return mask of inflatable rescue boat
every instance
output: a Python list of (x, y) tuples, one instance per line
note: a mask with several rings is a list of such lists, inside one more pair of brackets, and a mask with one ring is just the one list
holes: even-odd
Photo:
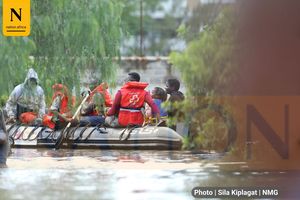
[(61, 146), (61, 148), (80, 148), (119, 149), (136, 149), (171, 150), (181, 149), (183, 137), (173, 130), (167, 127), (151, 126), (151, 125), (143, 127), (115, 128), (108, 128), (99, 126), (91, 127), (71, 127), (66, 130), (53, 130), (49, 128), (40, 126), (26, 126), (15, 123), (16, 124), (6, 125), (7, 132), (9, 136), (10, 142), (12, 147), (29, 148), (54, 148), (57, 140), (61, 135), (60, 134), (64, 133), (64, 141)]

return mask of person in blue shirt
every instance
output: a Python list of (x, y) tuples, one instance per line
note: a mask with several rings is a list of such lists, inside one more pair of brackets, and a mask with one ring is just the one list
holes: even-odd
[(154, 102), (157, 106), (159, 108), (160, 114), (161, 117), (165, 117), (167, 116), (167, 112), (162, 108), (162, 103), (167, 100), (167, 94), (165, 90), (159, 87), (155, 87), (151, 92), (151, 96), (152, 96)]

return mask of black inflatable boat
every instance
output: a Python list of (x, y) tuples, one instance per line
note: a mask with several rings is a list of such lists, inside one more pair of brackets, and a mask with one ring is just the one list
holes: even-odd
[[(88, 149), (88, 148), (111, 149), (142, 149), (165, 150), (173, 150), (180, 149), (182, 144), (182, 136), (173, 130), (167, 127), (148, 126), (133, 128), (108, 128), (96, 126), (97, 127), (71, 127), (65, 133), (66, 137), (61, 147), (62, 148), (83, 148)], [(55, 131), (51, 129), (44, 127), (26, 126), (18, 124), (14, 124), (10, 125), (7, 125), (6, 128), (10, 138), (13, 147), (28, 148), (54, 148), (57, 139), (62, 132), (62, 130)]]

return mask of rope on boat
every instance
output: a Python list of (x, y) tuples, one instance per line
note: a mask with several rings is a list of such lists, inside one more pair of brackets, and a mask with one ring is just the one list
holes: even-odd
[(17, 140), (21, 138), (23, 140), (27, 140), (23, 137), (24, 135), (25, 130), (27, 130), (29, 126), (30, 125), (26, 125), (25, 127), (19, 136), (19, 137), (16, 138)]
[[(105, 134), (109, 132), (106, 131), (106, 127), (103, 126), (105, 125), (101, 123), (97, 125), (96, 126), (89, 134), (88, 134), (84, 140), (85, 141), (87, 141), (95, 130), (99, 130), (97, 131), (101, 134)], [(105, 129), (105, 131), (101, 130), (101, 127)]]
[(12, 129), (13, 127), (20, 124), (19, 122), (14, 122), (16, 123), (13, 123), (7, 131), (9, 133)]
[[(76, 141), (82, 138), (83, 133), (88, 129), (86, 128), (89, 128), (91, 124), (90, 121), (86, 126), (85, 125), (79, 134), (79, 136), (75, 139), (73, 140), (77, 140)], [(74, 136), (73, 137), (74, 139)]]
[(71, 140), (71, 135), (73, 139), (74, 138), (76, 130), (80, 127), (80, 124), (79, 124), (77, 125), (76, 126), (71, 128), (70, 126), (70, 128), (66, 130), (65, 139), (70, 140)]
[[(46, 140), (51, 139), (52, 142), (56, 142), (58, 135), (62, 133), (59, 131), (55, 131), (54, 129), (46, 130), (44, 130), (48, 128), (45, 126), (39, 125), (30, 130), (29, 134), (25, 137), (24, 133), (31, 126), (23, 124), (17, 122), (13, 124), (12, 124), (8, 130), (9, 133), (12, 129), (13, 131), (13, 132), (10, 136), (13, 140), (17, 140), (21, 139), (25, 141), (32, 141), (36, 140), (40, 137), (39, 136), (43, 137), (40, 139)], [(89, 123), (81, 129), (79, 134), (75, 139), (75, 133), (81, 128), (79, 123), (76, 127), (69, 128), (66, 133), (66, 137), (65, 139), (70, 142), (71, 141), (78, 141), (80, 140), (87, 141), (97, 129), (98, 134), (108, 134), (108, 130), (107, 132), (105, 125), (101, 123), (95, 126), (91, 126), (90, 127), (91, 123)], [(128, 125), (122, 132), (122, 133), (119, 138), (121, 140), (126, 140), (130, 137), (131, 133), (134, 129), (138, 127), (139, 126), (133, 125)], [(86, 137), (84, 137), (84, 133), (91, 127), (93, 127), (93, 129), (88, 133)], [(24, 128), (21, 133), (17, 135), (18, 131), (23, 127)], [(39, 128), (41, 128), (38, 132), (34, 137), (32, 137), (34, 134)], [(44, 138), (42, 133), (48, 133), (48, 136), (47, 134)], [(16, 130), (13, 130), (14, 126)], [(125, 133), (127, 135), (124, 137)]]
[[(119, 137), (119, 140), (122, 141), (128, 140), (131, 135), (131, 133), (134, 129), (140, 127), (136, 125), (131, 125), (131, 124), (127, 126), (121, 133)], [(125, 135), (124, 139), (123, 136), (123, 135)], [(126, 136), (125, 134), (126, 132)]]
[(16, 128), (11, 136), (12, 136), (14, 140), (16, 139), (20, 139), (18, 138), (20, 137), (16, 138), (17, 131), (18, 132), (21, 127), (21, 124), (19, 124), (17, 128)]
[[(36, 139), (39, 137), (40, 133), (41, 133), (48, 127), (42, 126), (41, 125), (36, 127), (29, 133), (27, 140), (30, 141), (38, 140)], [(31, 137), (35, 131), (39, 128), (42, 127), (40, 131), (38, 132), (34, 138), (31, 138)]]
[(56, 131), (53, 129), (50, 130), (52, 131), (44, 131), (49, 133), (47, 137), (44, 138), (47, 139), (51, 138), (52, 143), (53, 142), (57, 139), (54, 139), (54, 136), (56, 136)]
[[(13, 133), (9, 136), (13, 138), (14, 138), (16, 133), (20, 127), (19, 124), (20, 123), (15, 123), (13, 126), (17, 126)], [(12, 130), (12, 127), (9, 129), (9, 131)]]

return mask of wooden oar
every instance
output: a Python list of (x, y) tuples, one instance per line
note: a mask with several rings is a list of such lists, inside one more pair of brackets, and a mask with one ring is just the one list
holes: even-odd
[(88, 99), (89, 95), (86, 95), (84, 99), (82, 101), (72, 118), (72, 119), (63, 130), (59, 135), (56, 140), (55, 147), (55, 149), (59, 149), (63, 143), (64, 139), (66, 138), (66, 134), (69, 127), (71, 126), (72, 122), (77, 116), (80, 112), (81, 109), (83, 105), (86, 101)]

